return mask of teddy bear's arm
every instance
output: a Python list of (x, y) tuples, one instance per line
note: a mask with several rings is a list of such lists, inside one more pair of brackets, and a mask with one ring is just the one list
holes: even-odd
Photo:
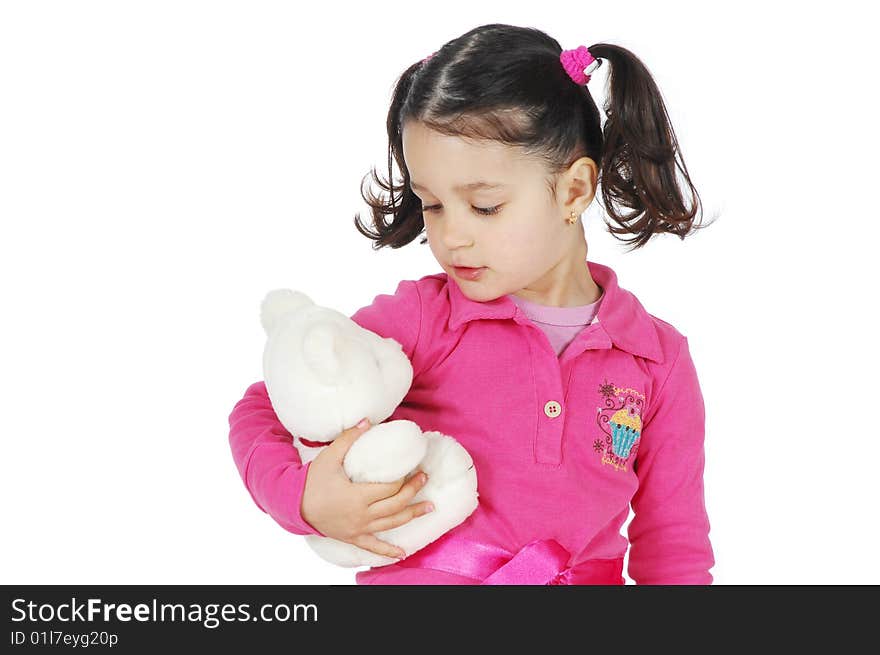
[(289, 532), (302, 535), (323, 535), (302, 518), (301, 505), (309, 463), (303, 464), (298, 452), (292, 443), (292, 436), (279, 420), (274, 410), (263, 380), (249, 386), (243, 398), (237, 402), (229, 417), (229, 441), (235, 463), (241, 477), (255, 504)]

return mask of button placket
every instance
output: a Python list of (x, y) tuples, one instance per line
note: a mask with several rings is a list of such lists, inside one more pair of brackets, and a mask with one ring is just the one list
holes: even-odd
[(562, 384), (562, 372), (559, 359), (546, 334), (518, 311), (514, 318), (518, 322), (528, 327), (524, 334), (529, 347), (535, 394), (535, 410), (539, 412), (543, 410), (546, 418), (539, 418), (535, 435), (534, 450), (535, 463), (556, 468), (562, 463), (562, 434), (565, 420), (561, 418), (562, 404), (553, 398), (562, 398), (564, 392)]

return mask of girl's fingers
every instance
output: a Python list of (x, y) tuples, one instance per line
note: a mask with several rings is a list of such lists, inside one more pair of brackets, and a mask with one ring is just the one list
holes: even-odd
[(363, 495), (364, 500), (369, 504), (394, 496), (406, 482), (406, 478), (402, 478), (396, 481), (388, 483), (360, 482), (352, 483), (358, 487)]
[(427, 475), (421, 471), (414, 475), (393, 494), (375, 501), (370, 504), (368, 508), (368, 513), (372, 519), (379, 518), (398, 513), (410, 504), (413, 498), (424, 485), (427, 481)]
[(406, 556), (405, 551), (389, 543), (383, 541), (379, 539), (372, 534), (365, 534), (356, 538), (353, 543), (357, 546), (364, 549), (383, 556), (394, 558), (402, 558)]
[(417, 517), (425, 514), (433, 510), (433, 506), (430, 502), (427, 501), (420, 503), (408, 506), (404, 510), (392, 515), (379, 518), (372, 522), (366, 529), (371, 532), (378, 532), (388, 530), (402, 525)]

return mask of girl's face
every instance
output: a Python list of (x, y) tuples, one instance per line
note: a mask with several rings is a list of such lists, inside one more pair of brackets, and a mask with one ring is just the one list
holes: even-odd
[[(457, 282), (464, 295), (472, 300), (485, 302), (529, 287), (537, 293), (549, 293), (560, 270), (570, 267), (574, 231), (583, 242), (583, 231), (565, 223), (567, 211), (555, 202), (544, 182), (546, 171), (540, 162), (523, 157), (517, 149), (494, 142), (474, 142), (437, 133), (414, 120), (404, 124), (402, 137), (404, 156), (414, 193), (421, 199), (427, 238), (433, 255), (446, 273)], [(458, 275), (453, 266), (485, 267), (478, 279), (470, 280)], [(480, 182), (499, 185), (495, 187), (469, 186)], [(582, 258), (578, 266), (586, 268)]]

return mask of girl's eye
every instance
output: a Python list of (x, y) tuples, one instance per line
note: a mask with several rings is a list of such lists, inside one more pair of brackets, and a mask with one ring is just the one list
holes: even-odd
[[(492, 207), (488, 208), (472, 207), (476, 212), (482, 215), (493, 215), (499, 212), (502, 206), (502, 205)], [(440, 208), (440, 205), (433, 205), (435, 206), (423, 207), (422, 210), (423, 212), (428, 211), (434, 211)]]

